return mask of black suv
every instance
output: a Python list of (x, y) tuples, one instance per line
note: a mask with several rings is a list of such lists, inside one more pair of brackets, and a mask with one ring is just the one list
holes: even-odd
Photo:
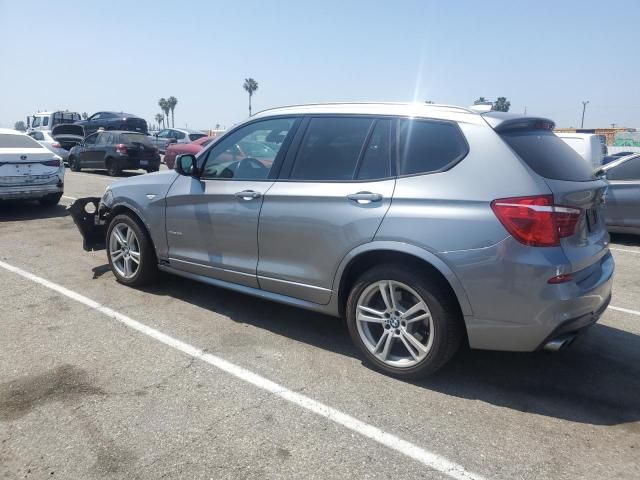
[(143, 169), (149, 172), (159, 171), (160, 157), (158, 150), (151, 142), (147, 135), (128, 131), (113, 131), (103, 131), (87, 136), (81, 144), (74, 147), (70, 150), (68, 160), (70, 168), (74, 171), (79, 171), (83, 168), (94, 169), (106, 169), (111, 176), (117, 176), (124, 170), (132, 170)]
[(148, 134), (148, 129), (147, 122), (143, 119), (135, 115), (121, 112), (96, 112), (85, 120), (74, 123), (82, 126), (87, 135), (95, 132), (100, 128), (107, 130), (123, 130), (141, 133)]

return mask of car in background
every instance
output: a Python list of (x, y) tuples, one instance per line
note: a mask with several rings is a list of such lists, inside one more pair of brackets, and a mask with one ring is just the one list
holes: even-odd
[(70, 124), (59, 124), (50, 131), (35, 130), (27, 134), (37, 141), (43, 146), (48, 149), (53, 153), (61, 157), (64, 163), (67, 163), (69, 152), (72, 148), (82, 142), (84, 138), (84, 132), (81, 126)]
[(160, 164), (160, 156), (156, 147), (152, 145), (147, 135), (128, 131), (115, 131), (102, 131), (87, 136), (81, 144), (73, 147), (69, 153), (68, 163), (71, 170), (78, 172), (83, 168), (92, 169), (106, 169), (110, 176), (119, 176), (123, 170), (132, 170), (145, 169), (148, 173), (158, 171)]
[(37, 200), (43, 205), (54, 205), (59, 202), (63, 194), (65, 169), (61, 158), (24, 133), (9, 129), (0, 129), (0, 200)]
[(634, 153), (624, 156), (599, 168), (598, 174), (607, 179), (609, 185), (607, 191), (604, 211), (606, 224), (609, 231), (613, 233), (628, 233), (640, 235), (640, 154)]
[(27, 118), (27, 133), (34, 131), (51, 131), (56, 126), (62, 124), (72, 124), (83, 119), (80, 114), (76, 112), (64, 111), (53, 111), (51, 112), (38, 112)]
[(201, 131), (195, 130), (170, 128), (168, 129), (164, 129), (153, 135), (151, 138), (152, 143), (157, 147), (161, 153), (165, 153), (167, 146), (172, 143), (187, 144), (196, 140), (208, 136)]
[(198, 153), (216, 139), (216, 137), (211, 137), (205, 136), (188, 143), (173, 143), (168, 145), (164, 157), (164, 162), (169, 169), (173, 169), (175, 165), (175, 160), (177, 155), (186, 154), (191, 154), (195, 155)]
[(129, 131), (148, 134), (148, 127), (147, 123), (144, 119), (132, 114), (121, 112), (102, 111), (93, 114), (85, 120), (78, 121), (74, 123), (83, 127), (86, 135), (89, 135), (101, 129), (108, 130), (114, 130)]
[[(194, 155), (178, 156), (175, 169), (112, 183), (102, 196), (76, 200), (70, 213), (84, 238), (84, 249), (104, 249), (116, 281), (136, 287), (156, 279), (158, 270), (288, 304), (346, 318), (349, 333), (364, 358), (377, 369), (402, 378), (420, 378), (441, 368), (464, 342), (472, 348), (515, 351), (558, 350), (571, 343), (577, 334), (598, 320), (610, 301), (614, 263), (602, 211), (602, 196), (608, 186), (580, 156), (554, 134), (552, 120), (498, 112), (480, 114), (466, 108), (423, 104), (331, 104), (287, 107), (258, 113)], [(271, 141), (285, 131), (282, 143)]]
[(613, 154), (605, 156), (603, 159), (602, 164), (605, 165), (626, 156), (632, 155), (638, 153), (638, 152), (627, 151), (623, 151), (621, 152), (613, 153)]
[(593, 134), (579, 133), (553, 132), (561, 139), (587, 161), (590, 166), (594, 167), (598, 167), (602, 165), (603, 160), (606, 150), (606, 145), (603, 145), (600, 135)]

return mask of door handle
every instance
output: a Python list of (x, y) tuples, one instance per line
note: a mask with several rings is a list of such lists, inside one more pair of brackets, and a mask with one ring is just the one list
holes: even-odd
[(348, 199), (354, 201), (359, 204), (368, 204), (372, 202), (377, 202), (381, 201), (383, 197), (381, 194), (368, 192), (358, 192), (358, 193), (346, 195)]
[(252, 190), (247, 190), (243, 191), (234, 193), (236, 197), (241, 198), (244, 200), (250, 200), (259, 198), (263, 195), (259, 192), (254, 191)]

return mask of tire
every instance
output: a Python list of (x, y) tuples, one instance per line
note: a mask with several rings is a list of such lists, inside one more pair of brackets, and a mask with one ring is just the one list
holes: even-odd
[(80, 172), (81, 170), (80, 164), (78, 159), (75, 158), (77, 157), (70, 156), (68, 160), (68, 164), (70, 169), (75, 172)]
[(108, 175), (113, 177), (121, 175), (122, 171), (116, 159), (111, 158), (107, 158), (105, 164), (106, 162), (107, 171)]
[[(119, 283), (134, 287), (138, 287), (148, 284), (156, 278), (158, 272), (155, 251), (149, 235), (138, 219), (126, 214), (122, 214), (114, 217), (110, 223), (107, 233), (106, 241), (108, 262), (113, 273)], [(135, 242), (131, 242), (125, 253), (122, 244), (113, 233), (116, 228), (121, 235), (131, 229), (135, 237)], [(127, 276), (125, 264), (136, 266), (135, 258), (132, 252), (138, 252), (138, 262), (134, 273), (130, 266), (129, 271), (131, 275)], [(125, 254), (118, 259), (115, 254), (116, 252)], [(126, 254), (129, 254), (130, 262), (126, 261)]]
[[(464, 324), (457, 301), (450, 291), (437, 280), (417, 270), (394, 264), (376, 266), (365, 272), (355, 283), (350, 292), (346, 308), (347, 326), (353, 342), (362, 353), (367, 363), (385, 374), (404, 379), (419, 379), (434, 373), (449, 361), (460, 347), (464, 337)], [(395, 299), (396, 310), (385, 306), (392, 303), (389, 293), (390, 281), (399, 298)], [(374, 318), (374, 323), (357, 319), (358, 310), (370, 319)], [(415, 344), (408, 335), (422, 345), (423, 350), (414, 347), (411, 354), (409, 348)], [(425, 306), (404, 317), (404, 312), (408, 312), (410, 307)], [(369, 312), (380, 312), (389, 310), (388, 314), (375, 315)], [(358, 308), (359, 304), (371, 309), (365, 312)], [(382, 294), (383, 288), (386, 292), (386, 301)], [(385, 349), (387, 342), (390, 348)]]
[(39, 203), (43, 206), (53, 206), (58, 204), (63, 195), (62, 191), (61, 193), (49, 194), (39, 199)]

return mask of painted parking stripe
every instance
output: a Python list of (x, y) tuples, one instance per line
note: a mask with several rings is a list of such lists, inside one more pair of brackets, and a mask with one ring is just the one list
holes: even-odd
[(630, 309), (619, 307), (611, 306), (611, 304), (608, 308), (613, 310), (638, 316), (640, 316), (640, 311)]
[(609, 249), (613, 251), (626, 252), (631, 253), (640, 254), (640, 250), (633, 250), (629, 249), (617, 248), (609, 247)]
[(441, 456), (349, 415), (306, 396), (288, 389), (253, 372), (217, 356), (207, 353), (196, 347), (161, 332), (97, 302), (74, 291), (7, 263), (0, 261), (0, 267), (21, 276), (91, 308), (137, 331), (185, 354), (209, 364), (233, 376), (314, 413), (417, 461), (452, 478), (462, 480), (484, 480), (482, 476), (467, 470), (462, 466)]
[(68, 200), (72, 201), (76, 201), (77, 199), (77, 198), (69, 196), (67, 196), (63, 195), (62, 198)]

